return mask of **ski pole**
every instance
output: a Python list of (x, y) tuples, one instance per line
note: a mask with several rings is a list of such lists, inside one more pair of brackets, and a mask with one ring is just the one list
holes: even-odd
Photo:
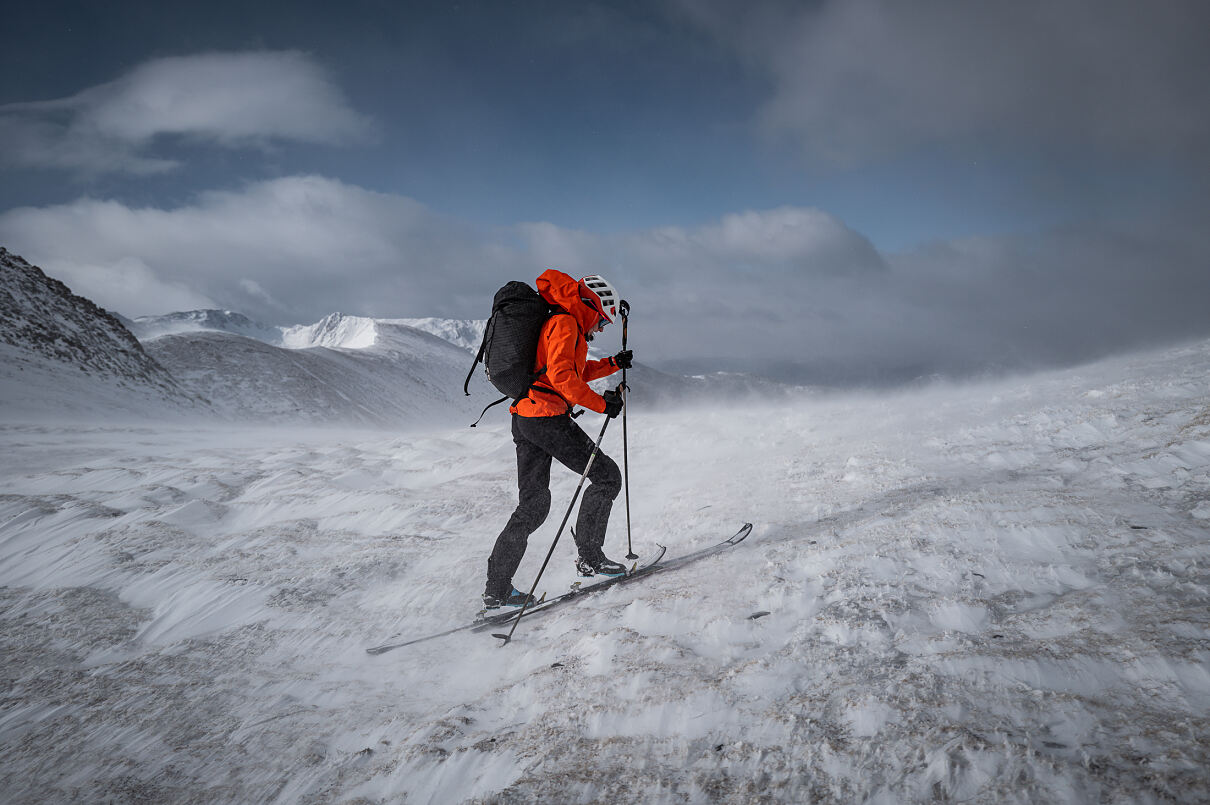
[(525, 600), (507, 635), (497, 633), (492, 635), (505, 641), (500, 645), (506, 645), (510, 640), (535, 593), (540, 580), (551, 558), (562, 533), (598, 453), (610, 419), (607, 417), (602, 427), (569, 505), (550, 548)]
[[(623, 448), (625, 501), (628, 549), (627, 560), (633, 560), (638, 558), (632, 548), (630, 505), (628, 475), (628, 453), (627, 414), (626, 407), (628, 388), (626, 377), (626, 368), (622, 369), (622, 384), (623, 408), (622, 413), (623, 423)], [(622, 351), (626, 350), (628, 337), (628, 319), (630, 307), (626, 300), (621, 300), (620, 305), (622, 320)]]

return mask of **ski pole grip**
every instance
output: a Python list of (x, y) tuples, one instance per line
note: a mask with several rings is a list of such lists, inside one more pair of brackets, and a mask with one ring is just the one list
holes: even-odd
[(620, 314), (622, 318), (622, 348), (626, 350), (628, 330), (628, 320), (630, 309), (629, 303), (625, 300), (621, 300), (619, 304)]

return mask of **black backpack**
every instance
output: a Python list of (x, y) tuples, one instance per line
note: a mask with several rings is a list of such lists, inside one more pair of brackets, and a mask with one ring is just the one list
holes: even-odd
[(526, 283), (512, 280), (500, 288), (494, 296), (492, 310), (479, 351), (464, 384), (464, 393), (469, 396), (469, 384), (478, 364), (483, 361), (489, 381), (505, 396), (488, 405), (472, 427), (478, 424), (488, 409), (508, 399), (518, 401), (526, 396), (531, 386), (544, 374), (545, 369), (534, 373), (533, 369), (541, 328), (552, 315), (565, 312), (560, 307), (550, 304), (536, 291)]

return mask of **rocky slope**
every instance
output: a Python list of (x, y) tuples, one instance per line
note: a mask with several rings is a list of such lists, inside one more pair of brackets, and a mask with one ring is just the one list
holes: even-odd
[(136, 410), (149, 401), (168, 402), (175, 406), (196, 407), (196, 401), (186, 394), (170, 373), (145, 352), (140, 343), (116, 317), (85, 298), (74, 294), (61, 282), (47, 276), (37, 267), (0, 246), (0, 404), (6, 413), (26, 412), (41, 413), (65, 409), (78, 412), (93, 410)]

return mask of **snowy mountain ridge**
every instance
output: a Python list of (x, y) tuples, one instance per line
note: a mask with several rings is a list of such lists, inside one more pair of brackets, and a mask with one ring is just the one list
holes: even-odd
[(172, 381), (155, 362), (149, 359), (139, 343), (114, 316), (83, 297), (75, 295), (62, 283), (46, 275), (39, 269), (0, 246), (0, 341), (14, 347), (26, 349), (46, 359), (75, 365), (86, 371), (171, 387)]
[(487, 321), (438, 318), (375, 318), (351, 315), (334, 312), (311, 324), (281, 325), (265, 325), (237, 312), (222, 310), (197, 310), (177, 312), (156, 316), (143, 316), (132, 319), (129, 328), (141, 341), (149, 341), (164, 335), (175, 335), (192, 332), (224, 332), (251, 338), (273, 345), (293, 349), (305, 349), (319, 346), (344, 349), (364, 349), (377, 343), (379, 325), (395, 325), (408, 327), (428, 333), (468, 350), (477, 350)]
[(205, 309), (177, 312), (155, 316), (142, 316), (129, 320), (127, 327), (140, 341), (146, 341), (166, 335), (200, 331), (226, 332), (276, 344), (281, 342), (282, 328), (263, 324), (240, 313), (228, 310)]
[[(270, 326), (235, 311), (208, 309), (122, 319), (98, 310), (91, 302), (73, 297), (108, 348), (97, 342), (86, 349), (61, 354), (58, 362), (21, 375), (22, 383), (10, 382), (2, 399), (14, 414), (24, 412), (43, 417), (69, 411), (96, 416), (176, 416), (209, 411), (228, 421), (277, 422), (397, 427), (408, 424), (465, 421), (495, 396), (481, 369), (470, 385), (471, 399), (461, 392), (487, 321), (437, 318), (374, 318), (333, 313), (310, 325)], [(725, 399), (784, 397), (795, 388), (757, 377), (723, 373), (691, 378), (658, 370), (639, 362), (629, 371), (631, 410), (702, 401), (711, 405)], [(154, 394), (169, 393), (177, 401), (166, 406), (146, 405), (147, 388), (136, 393), (93, 389), (71, 369), (91, 370), (90, 363), (128, 352), (128, 384), (155, 386)], [(21, 331), (17, 316), (46, 317), (45, 329), (62, 328), (50, 308), (9, 294), (10, 337)], [(2, 356), (0, 373), (24, 372), (24, 350), (46, 349), (50, 341), (27, 338), (11, 357)], [(592, 357), (603, 358), (618, 348), (615, 332), (593, 345)], [(66, 289), (44, 278), (37, 292), (49, 300), (62, 299)], [(621, 381), (617, 375), (593, 383), (599, 393)], [(22, 285), (11, 281), (14, 295)]]
[[(0, 409), (10, 421), (51, 420), (65, 416), (95, 420), (217, 418), (231, 422), (342, 425), (396, 428), (468, 423), (491, 396), (485, 383), (469, 398), (461, 388), (469, 360), (466, 350), (427, 332), (397, 321), (333, 314), (310, 326), (270, 327), (231, 310), (200, 310), (125, 319), (106, 312), (19, 257), (0, 248)], [(466, 329), (467, 323), (445, 326), (441, 320), (424, 320), (425, 325), (457, 333)]]
[(314, 326), (285, 332), (288, 348), (225, 332), (199, 331), (162, 336), (146, 343), (146, 349), (188, 387), (211, 403), (225, 418), (238, 421), (299, 422), (393, 427), (471, 422), (472, 413), (488, 401), (486, 389), (474, 397), (464, 397), (461, 386), (467, 361), (466, 351), (422, 331), (354, 317), (329, 317)]
[[(375, 318), (333, 313), (313, 324), (272, 327), (252, 322), (240, 314), (213, 315), (212, 311), (193, 311), (139, 319), (141, 331), (148, 334), (147, 347), (154, 354), (163, 355), (163, 361), (190, 372), (198, 366), (182, 366), (185, 354), (179, 343), (172, 348), (170, 357), (156, 339), (168, 332), (177, 335), (213, 331), (247, 336), (273, 346), (294, 350), (305, 350), (319, 347), (341, 350), (372, 350), (404, 356), (422, 332), (474, 354), (482, 341), (486, 321), (439, 318)], [(797, 388), (756, 376), (725, 372), (690, 377), (657, 370), (638, 361), (628, 375), (632, 391), (630, 402), (635, 406), (658, 406), (697, 400), (703, 401), (749, 397), (782, 397), (795, 392)], [(480, 370), (471, 382), (472, 392), (490, 394), (492, 390)], [(605, 347), (595, 344), (590, 347), (590, 358), (604, 358), (619, 346), (615, 343)], [(599, 392), (617, 385), (621, 377), (615, 376), (595, 382), (592, 386)], [(465, 355), (450, 360), (460, 361), (463, 379), (472, 361)], [(299, 359), (282, 357), (282, 361), (297, 368)], [(249, 410), (251, 399), (234, 407)], [(263, 358), (270, 353), (248, 347)], [(203, 339), (198, 343), (213, 343), (213, 339)], [(255, 362), (265, 371), (262, 359)], [(262, 384), (262, 392), (271, 390)]]
[(199, 410), (199, 401), (190, 396), (170, 373), (152, 358), (116, 316), (96, 306), (92, 301), (74, 294), (61, 282), (47, 276), (38, 268), (0, 246), (0, 404), (7, 414), (42, 416), (48, 411), (61, 410), (85, 413), (91, 408), (123, 408), (125, 399), (145, 408), (165, 407), (193, 411)]
[(425, 331), (472, 352), (477, 352), (482, 341), (487, 322), (487, 319), (478, 320), (435, 318), (404, 318), (402, 319), (390, 319), (386, 321)]
[(340, 313), (332, 313), (312, 325), (298, 325), (279, 328), (281, 332), (280, 342), (282, 346), (292, 349), (305, 349), (315, 347), (323, 347), (349, 349), (364, 349), (375, 345), (378, 338), (378, 325), (376, 320), (371, 318), (345, 315)]

